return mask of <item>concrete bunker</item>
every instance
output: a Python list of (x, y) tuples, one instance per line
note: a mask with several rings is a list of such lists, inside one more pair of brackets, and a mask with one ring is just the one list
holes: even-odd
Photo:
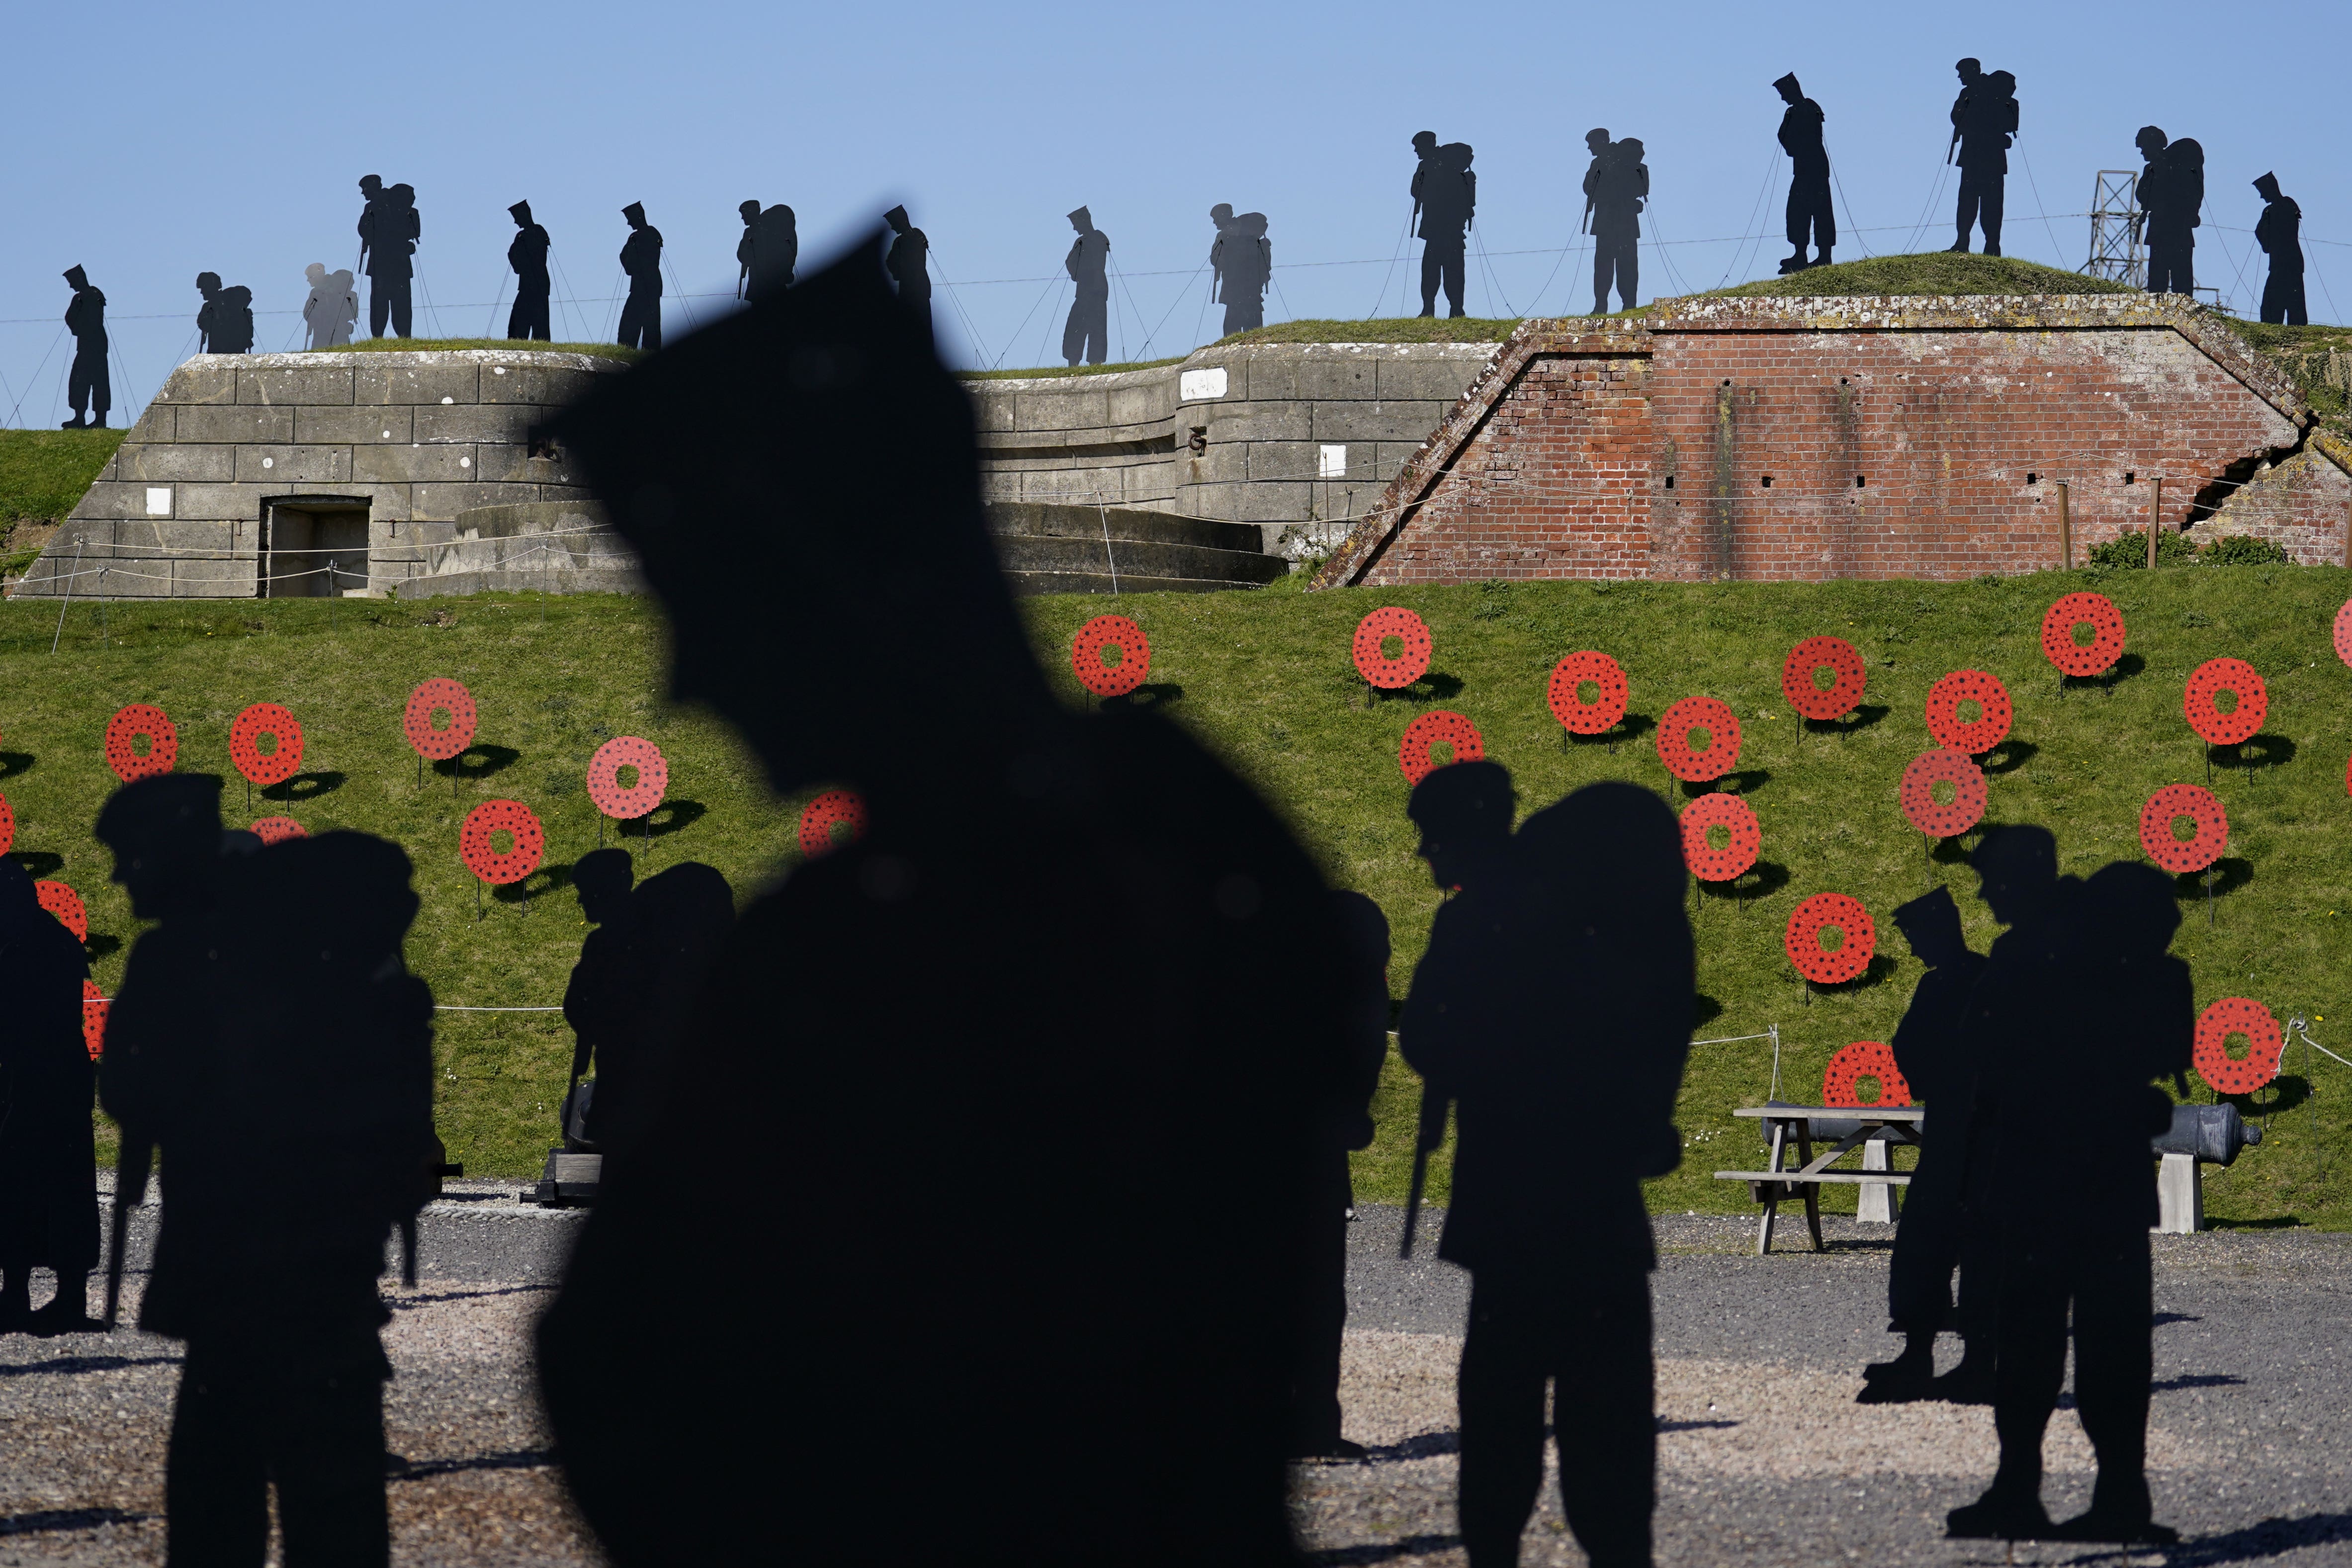
[(365, 592), (370, 585), (370, 500), (364, 496), (299, 495), (267, 500), (264, 505), (257, 557), (257, 596), (271, 598), (317, 597)]

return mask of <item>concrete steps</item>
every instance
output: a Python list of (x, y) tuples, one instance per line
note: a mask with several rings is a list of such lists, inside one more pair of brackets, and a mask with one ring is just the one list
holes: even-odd
[(1038, 502), (991, 502), (986, 507), (987, 523), (1006, 574), (1016, 594), (1213, 591), (1259, 586), (1286, 574), (1287, 563), (1263, 551), (1259, 527), (1140, 509)]

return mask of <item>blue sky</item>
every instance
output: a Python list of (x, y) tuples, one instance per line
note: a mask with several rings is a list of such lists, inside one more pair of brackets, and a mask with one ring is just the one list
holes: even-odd
[[(418, 332), (503, 331), (508, 204), (528, 197), (556, 244), (559, 335), (607, 336), (625, 203), (645, 201), (684, 292), (667, 307), (672, 333), (727, 305), (742, 198), (792, 204), (811, 258), (845, 246), (902, 199), (933, 241), (943, 351), (960, 363), (1055, 363), (1067, 210), (1086, 202), (1114, 242), (1114, 355), (1177, 354), (1217, 334), (1203, 273), (1213, 203), (1267, 213), (1277, 270), (1267, 317), (1398, 314), (1411, 268), (1399, 256), (1417, 129), (1476, 146), (1481, 216), (1468, 303), (1480, 315), (1588, 308), (1589, 253), (1562, 255), (1576, 241), (1588, 127), (1643, 139), (1654, 183), (1642, 277), (1644, 297), (1769, 274), (1782, 251), (1775, 76), (1793, 68), (1822, 107), (1842, 193), (1840, 258), (1949, 244), (1951, 178), (1935, 197), (1959, 55), (2017, 73), (2023, 119), (2009, 184), (2007, 253), (2074, 268), (2084, 258), (2094, 173), (2137, 166), (2133, 132), (2150, 121), (2206, 146), (2208, 196), (2197, 270), (2250, 310), (2261, 287), (2252, 177), (2272, 168), (2305, 208), (2306, 238), (2352, 241), (2352, 198), (2330, 91), (2296, 62), (2341, 57), (2352, 11), (2299, 10), (2267, 57), (2209, 6), (1987, 4), (1972, 7), (1344, 4), (1158, 6), (698, 4), (417, 4), (386, 10), (234, 5), (24, 8), (8, 22), (20, 150), (7, 174), (8, 242), (0, 253), (0, 368), (12, 425), (62, 418), (64, 267), (80, 261), (110, 299), (121, 425), (192, 347), (199, 269), (255, 289), (260, 349), (291, 342), (310, 261), (352, 265), (362, 173), (415, 184), (423, 218)], [(2352, 247), (2308, 242), (2314, 320), (2352, 308)]]

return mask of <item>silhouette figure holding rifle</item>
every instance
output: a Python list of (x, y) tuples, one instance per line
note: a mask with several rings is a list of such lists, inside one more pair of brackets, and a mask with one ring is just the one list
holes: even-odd
[[(1289, 1563), (1285, 1460), (1302, 1321), (1318, 1282), (1311, 1236), (1332, 1223), (1331, 1143), (1354, 1093), (1349, 954), (1328, 889), (1280, 819), (1184, 732), (1147, 710), (1066, 710), (1039, 668), (990, 545), (979, 493), (971, 404), (888, 287), (878, 230), (840, 262), (592, 391), (556, 423), (671, 613), (673, 694), (712, 704), (736, 726), (781, 792), (843, 780), (868, 803), (866, 837), (801, 868), (749, 909), (696, 997), (675, 1079), (632, 1164), (602, 1193), (539, 1336), (541, 1384), (572, 1492), (615, 1565), (772, 1556), (778, 1517), (794, 1519), (793, 1554), (816, 1563)], [(720, 1310), (755, 1312), (791, 1352), (715, 1359), (677, 1350), (677, 1304), (645, 1281), (694, 1277), (719, 1255), (733, 1258)], [(779, 492), (725, 455), (852, 409), (841, 447), (802, 484)], [(926, 1433), (986, 1431), (947, 1465), (908, 1462)], [(794, 1170), (824, 1172), (823, 1194), (779, 1207), (778, 1151)], [(712, 1091), (751, 1113), (740, 1136), (711, 1137)], [(1230, 1075), (1249, 1088), (1202, 1103), (1177, 1086)], [(969, 679), (947, 696), (918, 675), (946, 658)], [(825, 680), (777, 682), (767, 672), (823, 658)], [(709, 574), (707, 554), (723, 533), (740, 570)], [(1171, 1163), (1188, 1172), (1185, 1204), (1160, 1202)]]

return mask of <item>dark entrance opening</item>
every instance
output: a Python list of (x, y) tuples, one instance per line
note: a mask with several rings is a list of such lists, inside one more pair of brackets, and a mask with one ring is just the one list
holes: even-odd
[(265, 507), (257, 573), (257, 597), (331, 596), (367, 588), (370, 583), (369, 501), (363, 498), (327, 497), (293, 497), (270, 500)]

